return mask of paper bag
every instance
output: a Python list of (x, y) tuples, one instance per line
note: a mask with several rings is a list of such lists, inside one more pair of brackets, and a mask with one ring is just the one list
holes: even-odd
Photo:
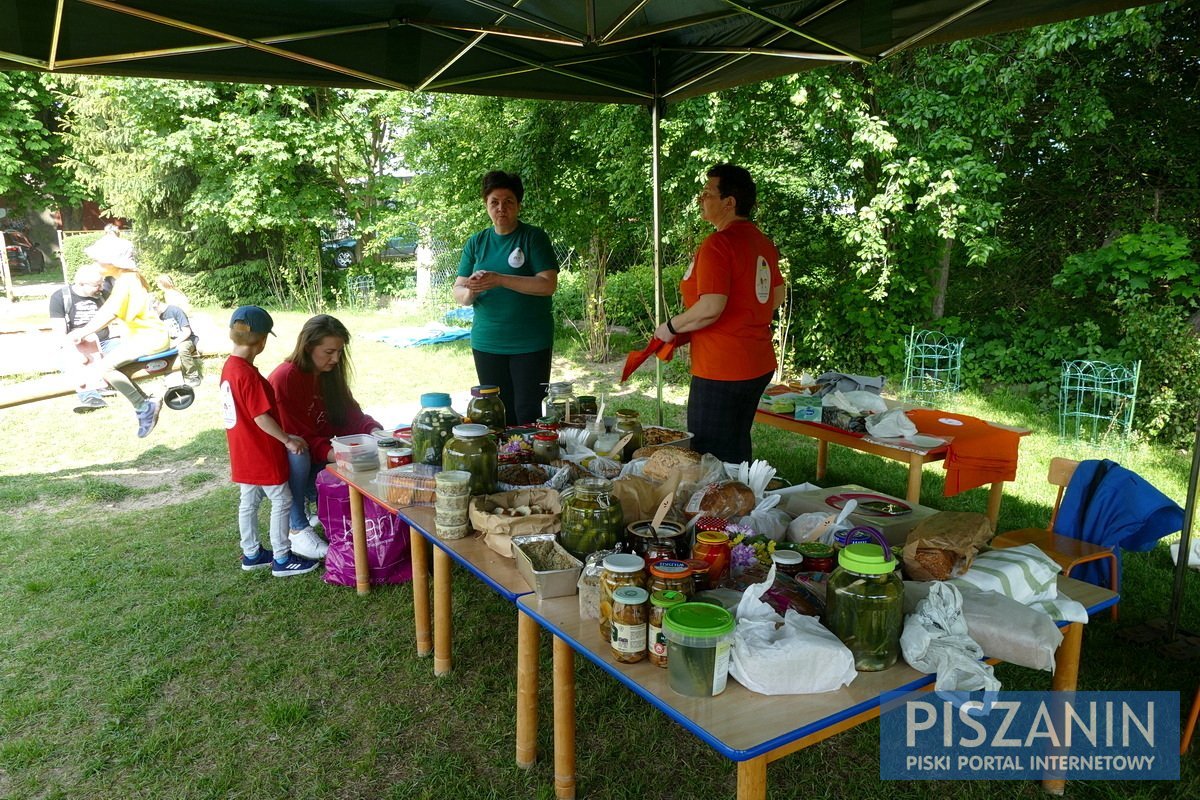
[[(509, 491), (472, 498), (469, 508), (469, 516), (473, 528), (482, 534), (488, 547), (503, 556), (513, 558), (510, 536), (540, 533), (558, 533), (561, 529), (561, 504), (558, 491), (536, 488)], [(502, 511), (533, 507), (540, 506), (548, 513), (508, 516)]]
[(908, 534), (902, 554), (904, 572), (908, 579), (917, 581), (946, 580), (960, 576), (969, 568), (980, 547), (990, 541), (993, 531), (991, 523), (985, 515), (973, 512), (940, 512), (923, 520)]

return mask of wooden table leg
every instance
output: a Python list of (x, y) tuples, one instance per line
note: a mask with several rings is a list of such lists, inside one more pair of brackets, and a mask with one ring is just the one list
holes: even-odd
[[(1056, 665), (1051, 688), (1055, 691), (1074, 691), (1077, 687), (1078, 673), (1081, 650), (1083, 627), (1081, 623), (1076, 622), (1068, 624), (1063, 630), (1063, 640), (1055, 654)], [(1065, 791), (1065, 778), (1044, 778), (1042, 782), (1043, 788), (1047, 793), (1057, 796), (1063, 795)]]
[(817, 442), (817, 450), (815, 474), (815, 478), (818, 480), (824, 479), (826, 473), (828, 454), (828, 442), (818, 439)]
[(555, 796), (560, 800), (574, 800), (576, 795), (575, 752), (575, 687), (574, 654), (569, 644), (555, 635), (553, 642), (553, 673), (554, 746)]
[(429, 543), (418, 530), (410, 525), (410, 548), (412, 567), (413, 608), (414, 616), (414, 631), (418, 656), (423, 657), (431, 655), (433, 651), (431, 627), (429, 572)]
[(369, 567), (366, 545), (365, 518), (362, 492), (348, 484), (351, 516), (351, 525), (357, 593), (364, 596), (370, 592)]
[(916, 504), (920, 504), (921, 487), (923, 474), (922, 471), (923, 464), (921, 455), (916, 454), (911, 454), (909, 458), (909, 470), (906, 499), (909, 503)]
[(442, 676), (448, 674), (452, 668), (451, 569), (451, 559), (442, 549), (435, 547), (433, 558), (434, 652), (434, 676)]
[(993, 530), (997, 530), (999, 512), (1003, 493), (1004, 481), (996, 481), (990, 485), (986, 515), (993, 525)]
[(737, 763), (737, 800), (765, 800), (766, 796), (767, 776), (767, 759), (766, 755)]
[(536, 760), (538, 664), (539, 627), (535, 619), (518, 609), (517, 671), (516, 714), (516, 764), (522, 768), (531, 768)]

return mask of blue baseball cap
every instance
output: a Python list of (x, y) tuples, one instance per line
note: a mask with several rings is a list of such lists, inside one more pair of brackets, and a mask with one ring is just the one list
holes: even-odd
[(273, 319), (267, 311), (260, 307), (252, 305), (238, 307), (231, 315), (230, 326), (239, 322), (247, 325), (252, 333), (277, 335), (273, 333)]

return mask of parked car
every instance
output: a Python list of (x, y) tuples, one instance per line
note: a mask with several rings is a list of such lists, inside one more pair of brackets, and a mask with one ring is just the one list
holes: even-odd
[(24, 233), (13, 230), (5, 230), (4, 235), (5, 247), (11, 272), (15, 274), (21, 273), (28, 274), (44, 272), (45, 267), (45, 256), (28, 238)]
[[(357, 237), (348, 237), (340, 239), (323, 241), (321, 245), (322, 257), (338, 269), (345, 269), (357, 263), (355, 250), (357, 243)], [(404, 235), (389, 237), (385, 242), (383, 248), (375, 254), (382, 261), (396, 260), (414, 257), (418, 244), (417, 232), (413, 232)]]

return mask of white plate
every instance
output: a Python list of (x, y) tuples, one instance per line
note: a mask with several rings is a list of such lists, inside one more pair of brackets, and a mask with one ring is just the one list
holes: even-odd
[(945, 440), (938, 437), (921, 434), (915, 434), (909, 437), (909, 441), (916, 445), (921, 447), (932, 448), (945, 444)]

